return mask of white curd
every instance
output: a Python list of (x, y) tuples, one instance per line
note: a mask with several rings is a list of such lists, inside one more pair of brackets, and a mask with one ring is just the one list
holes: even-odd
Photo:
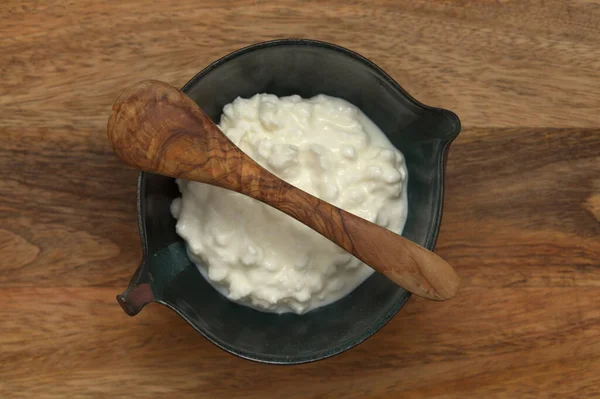
[[(349, 293), (372, 274), (373, 270), (320, 235), (288, 216), (260, 202), (240, 194), (207, 184), (177, 180), (182, 197), (172, 202), (171, 211), (177, 222), (177, 233), (187, 242), (189, 255), (206, 279), (229, 299), (260, 310), (279, 313), (292, 312), (300, 314), (335, 301)], [(406, 182), (407, 173), (403, 156), (377, 127), (358, 108), (343, 100), (323, 95), (305, 99), (295, 96), (279, 98), (273, 95), (259, 94), (249, 99), (239, 98), (224, 108), (219, 128), (242, 150), (264, 167), (291, 184), (337, 206), (398, 233), (403, 229), (407, 214)]]

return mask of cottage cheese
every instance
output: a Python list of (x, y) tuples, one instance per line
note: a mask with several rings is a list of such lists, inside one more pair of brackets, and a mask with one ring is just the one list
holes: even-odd
[[(349, 293), (372, 274), (373, 270), (320, 235), (292, 218), (252, 198), (221, 188), (201, 183), (177, 180), (182, 197), (172, 201), (171, 212), (177, 220), (177, 232), (187, 243), (189, 255), (205, 278), (218, 290), (229, 299), (260, 310), (278, 313), (293, 312), (300, 314), (335, 301)], [(238, 98), (224, 108), (219, 128), (240, 148), (265, 168), (295, 186), (356, 215), (399, 233), (403, 229), (407, 214), (406, 182), (407, 173), (403, 156), (377, 127), (358, 108), (343, 100), (323, 95), (305, 99), (295, 96), (279, 98), (273, 95), (259, 94), (249, 99)]]

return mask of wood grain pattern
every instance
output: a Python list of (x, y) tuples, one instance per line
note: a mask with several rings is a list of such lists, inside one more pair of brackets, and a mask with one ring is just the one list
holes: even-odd
[[(0, 138), (0, 298), (0, 398), (204, 397), (251, 398), (279, 397), (295, 398), (453, 398), (591, 398), (600, 396), (600, 125), (600, 41), (600, 4), (593, 0), (411, 1), (297, 1), (225, 0), (161, 2), (121, 1), (3, 1), (0, 6)], [(260, 40), (296, 36), (332, 41), (356, 50), (384, 68), (420, 101), (457, 111), (464, 128), (449, 154), (444, 218), (436, 251), (455, 266), (463, 282), (455, 299), (438, 304), (414, 297), (377, 335), (347, 353), (318, 363), (291, 367), (264, 366), (240, 360), (209, 344), (169, 310), (153, 304), (134, 318), (126, 317), (113, 297), (124, 289), (141, 256), (135, 218), (135, 170), (124, 168), (106, 141), (106, 120), (115, 97), (133, 81), (155, 78), (179, 87), (209, 62), (237, 48)]]
[(350, 253), (410, 292), (428, 299), (445, 300), (452, 298), (456, 293), (460, 280), (450, 265), (434, 253), (386, 229), (343, 210), (289, 184), (258, 164), (238, 148), (191, 99), (178, 89), (159, 81), (150, 80), (140, 82), (125, 90), (115, 102), (108, 123), (107, 131), (109, 139), (116, 153), (126, 164), (148, 172), (210, 184), (245, 194), (277, 209), (301, 222)]

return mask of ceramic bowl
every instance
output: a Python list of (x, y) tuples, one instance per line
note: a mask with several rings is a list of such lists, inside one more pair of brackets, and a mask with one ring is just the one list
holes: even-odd
[[(116, 298), (128, 314), (135, 315), (146, 304), (153, 301), (163, 304), (176, 312), (203, 336), (221, 348), (240, 357), (266, 363), (289, 364), (309, 362), (336, 355), (360, 343), (372, 335), (391, 319), (406, 302), (410, 294), (376, 272), (349, 295), (334, 303), (303, 315), (263, 313), (227, 300), (207, 282), (187, 257), (184, 243), (175, 230), (176, 220), (170, 215), (169, 204), (180, 195), (173, 179), (141, 172), (138, 184), (138, 218), (144, 257), (126, 291)], [(405, 155), (408, 171), (408, 216), (403, 235), (426, 248), (433, 249), (437, 238), (442, 213), (444, 169), (448, 148), (460, 131), (460, 122), (455, 114), (446, 110), (425, 106), (411, 97), (386, 73), (367, 59), (347, 49), (324, 42), (291, 39), (259, 43), (232, 53), (208, 66), (185, 85), (182, 89), (217, 123), (223, 107), (239, 96), (250, 97), (257, 93), (269, 93), (281, 96), (296, 94), (308, 98), (321, 93), (342, 98), (357, 106), (380, 127), (394, 145)]]

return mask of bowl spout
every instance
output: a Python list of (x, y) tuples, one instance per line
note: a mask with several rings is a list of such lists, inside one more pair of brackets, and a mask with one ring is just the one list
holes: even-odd
[(154, 301), (155, 299), (150, 283), (143, 278), (144, 272), (144, 264), (142, 264), (133, 276), (127, 289), (121, 294), (116, 297), (117, 301), (126, 313), (130, 316), (134, 316), (140, 312), (145, 305)]

